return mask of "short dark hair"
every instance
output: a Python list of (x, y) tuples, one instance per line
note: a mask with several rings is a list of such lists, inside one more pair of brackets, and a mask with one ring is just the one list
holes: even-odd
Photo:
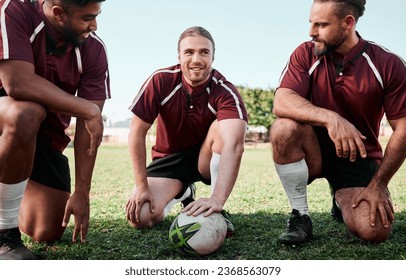
[(61, 0), (59, 1), (63, 4), (70, 5), (74, 5), (80, 7), (82, 7), (90, 3), (99, 2), (103, 2), (106, 0)]
[(194, 27), (190, 27), (183, 32), (180, 36), (178, 42), (178, 54), (180, 51), (180, 43), (183, 39), (187, 37), (194, 36), (198, 35), (206, 38), (212, 43), (213, 49), (213, 58), (214, 56), (215, 48), (215, 44), (214, 40), (211, 35), (209, 31), (208, 32), (205, 28), (198, 26), (192, 26)]
[(337, 9), (335, 13), (341, 19), (350, 14), (355, 17), (356, 22), (363, 15), (365, 10), (366, 0), (314, 0), (314, 2), (324, 3), (331, 2), (335, 3), (337, 5)]

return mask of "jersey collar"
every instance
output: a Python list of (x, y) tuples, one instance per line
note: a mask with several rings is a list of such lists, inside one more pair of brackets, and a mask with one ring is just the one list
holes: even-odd
[(205, 91), (205, 90), (211, 83), (213, 75), (213, 69), (210, 74), (210, 76), (208, 80), (204, 83), (203, 84), (196, 87), (193, 87), (189, 85), (185, 79), (183, 73), (182, 76), (182, 81), (183, 89), (187, 91), (190, 95), (198, 95)]

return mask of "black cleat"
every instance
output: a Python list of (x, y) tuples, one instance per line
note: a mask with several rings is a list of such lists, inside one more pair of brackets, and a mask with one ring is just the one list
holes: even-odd
[(21, 239), (21, 234), (18, 228), (11, 228), (13, 229), (8, 229), (0, 233), (0, 260), (37, 260), (36, 256), (28, 249), (24, 245)]
[(334, 196), (333, 194), (332, 205), (332, 207), (330, 213), (330, 214), (335, 221), (339, 222), (343, 222), (342, 212), (336, 203)]
[(226, 222), (227, 225), (227, 229), (226, 238), (232, 237), (235, 233), (235, 228), (230, 219), (230, 215), (227, 211), (223, 210), (220, 213), (224, 218)]
[(295, 209), (293, 209), (290, 217), (287, 223), (287, 226), (284, 232), (279, 236), (278, 241), (283, 244), (294, 245), (303, 243), (307, 241), (313, 237), (312, 230), (312, 222), (309, 216), (305, 214), (301, 215), (299, 211)]

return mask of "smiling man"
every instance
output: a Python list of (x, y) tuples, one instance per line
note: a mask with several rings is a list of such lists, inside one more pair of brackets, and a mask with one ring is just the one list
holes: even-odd
[[(0, 175), (0, 259), (32, 259), (36, 257), (21, 243), (20, 230), (36, 241), (52, 242), (61, 238), (72, 213), (75, 221), (72, 239), (75, 243), (79, 235), (82, 242), (86, 239), (89, 223), (89, 193), (97, 149), (102, 139), (103, 125), (101, 113), (105, 100), (110, 97), (108, 67), (106, 53), (104, 45), (94, 32), (97, 28), (96, 17), (101, 13), (101, 0), (47, 0), (43, 1), (17, 0), (0, 1), (0, 28)], [(62, 153), (71, 139), (65, 133), (65, 129), (69, 126), (71, 117), (77, 117), (74, 143), (75, 157), (75, 192), (71, 195), (70, 169), (67, 158)]]
[[(286, 229), (279, 237), (279, 242), (287, 244), (298, 244), (311, 239), (313, 229), (307, 202), (307, 186), (316, 178), (326, 178), (332, 190), (333, 200), (332, 214), (334, 218), (343, 221), (350, 232), (362, 239), (373, 242), (383, 242), (389, 237), (394, 219), (394, 208), (390, 197), (389, 186), (390, 180), (405, 160), (406, 152), (406, 65), (403, 59), (379, 45), (363, 39), (356, 30), (357, 21), (364, 13), (366, 0), (314, 0), (310, 13), (310, 28), (309, 35), (313, 40), (302, 44), (295, 50), (281, 76), (280, 84), (275, 93), (274, 112), (278, 117), (272, 127), (271, 138), (276, 169), (290, 202), (292, 210)], [(393, 132), (384, 153), (378, 140), (380, 123), (385, 113)]]
[[(228, 226), (228, 237), (235, 231), (227, 213), (223, 209), (236, 181), (244, 148), (244, 143), (247, 120), (247, 114), (240, 95), (234, 85), (227, 81), (225, 77), (212, 67), (215, 49), (215, 44), (209, 32), (201, 27), (191, 27), (182, 33), (178, 42), (178, 65), (158, 70), (149, 77), (135, 97), (130, 109), (134, 114), (131, 125), (129, 146), (135, 180), (134, 187), (126, 206), (127, 218), (132, 226), (138, 228), (152, 227), (161, 221), (176, 202), (183, 202), (183, 211), (190, 215), (198, 215), (205, 212), (206, 217), (215, 211), (225, 215)], [(152, 149), (152, 162), (146, 169), (146, 134), (156, 120), (156, 142)], [(207, 184), (211, 184), (211, 196), (194, 201), (196, 181), (202, 181)]]

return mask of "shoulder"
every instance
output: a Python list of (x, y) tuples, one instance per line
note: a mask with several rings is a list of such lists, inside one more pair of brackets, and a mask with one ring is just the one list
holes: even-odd
[(31, 2), (27, 0), (23, 1), (17, 1), (8, 0), (4, 1), (0, 1), (0, 8), (1, 12), (0, 15), (1, 21), (1, 25), (6, 24), (7, 26), (7, 22), (13, 21), (17, 21), (21, 24), (27, 25), (31, 25), (36, 27), (39, 24), (37, 23), (42, 21), (42, 18), (40, 14), (41, 7), (37, 5), (31, 4)]
[(230, 90), (237, 92), (237, 90), (233, 83), (227, 80), (225, 76), (221, 74), (218, 70), (214, 69), (212, 71), (212, 88), (219, 90)]
[(6, 1), (0, 1), (0, 6), (2, 10), (15, 10), (15, 11), (28, 9), (32, 9), (36, 10), (35, 5), (31, 4), (32, 3), (28, 0), (18, 1), (8, 0), (4, 0)]
[(181, 85), (181, 79), (182, 75), (180, 65), (177, 65), (168, 67), (164, 68), (161, 68), (155, 71), (147, 78), (142, 87), (140, 91), (142, 93), (147, 90), (152, 90), (155, 92), (160, 92), (165, 89), (170, 92), (175, 87)]
[(81, 62), (83, 67), (84, 71), (91, 69), (98, 71), (104, 72), (108, 66), (108, 61), (107, 50), (105, 45), (103, 41), (93, 32), (92, 32), (86, 40), (79, 47), (77, 52), (76, 50), (76, 55)]
[(290, 63), (298, 63), (298, 64), (311, 66), (312, 65), (317, 61), (320, 59), (315, 55), (313, 50), (314, 46), (313, 42), (309, 41), (303, 43), (296, 47), (294, 51), (292, 53), (290, 59)]
[(371, 61), (375, 62), (380, 65), (386, 67), (394, 66), (406, 68), (406, 64), (404, 59), (397, 54), (391, 51), (385, 47), (379, 44), (372, 41), (368, 41), (369, 43), (369, 47), (366, 51), (366, 55), (371, 59)]
[(182, 73), (180, 67), (180, 65), (176, 65), (168, 67), (164, 68), (161, 68), (153, 72), (148, 79), (147, 82), (153, 81), (155, 84), (155, 82), (159, 82), (165, 84), (165, 85), (169, 85), (173, 83), (176, 83), (181, 80)]
[(92, 32), (89, 36), (83, 43), (80, 47), (81, 52), (88, 54), (92, 54), (97, 56), (101, 52), (107, 53), (107, 49), (106, 46), (100, 37), (97, 36), (96, 33)]
[(157, 76), (169, 79), (174, 79), (180, 76), (181, 76), (181, 70), (180, 65), (175, 65), (173, 66), (168, 67), (164, 68), (161, 68), (155, 71), (151, 76)]

